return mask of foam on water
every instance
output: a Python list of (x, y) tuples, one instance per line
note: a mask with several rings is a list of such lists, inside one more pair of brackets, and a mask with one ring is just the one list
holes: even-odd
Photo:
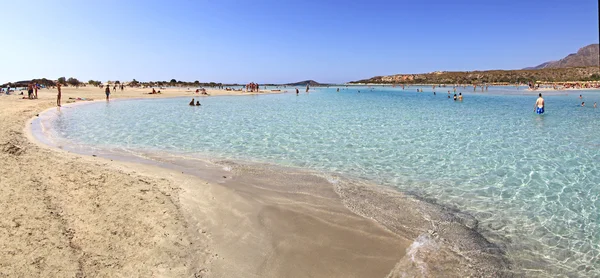
[[(55, 123), (54, 138), (64, 138), (63, 144), (132, 152), (147, 151), (167, 152), (185, 157), (198, 155), (215, 158), (262, 162), (317, 170), (329, 174), (328, 180), (337, 187), (346, 184), (338, 175), (389, 186), (439, 204), (467, 213), (453, 213), (451, 218), (467, 227), (479, 225), (481, 233), (505, 250), (515, 273), (536, 276), (553, 275), (600, 276), (600, 202), (598, 195), (600, 180), (600, 146), (599, 111), (590, 107), (600, 96), (598, 92), (546, 92), (547, 113), (541, 117), (531, 112), (537, 95), (504, 88), (493, 88), (486, 94), (464, 90), (465, 100), (459, 103), (447, 98), (447, 88), (438, 89), (435, 97), (428, 87), (425, 93), (415, 93), (416, 89), (368, 88), (346, 88), (339, 93), (332, 89), (298, 96), (291, 94), (238, 97), (214, 97), (201, 99), (202, 107), (187, 107), (188, 99), (133, 100), (90, 104), (85, 107), (65, 108)], [(389, 225), (394, 221), (375, 215), (363, 215)], [(579, 94), (583, 94), (587, 107), (580, 107)], [(347, 187), (337, 193), (349, 195)], [(426, 230), (413, 234), (417, 239)], [(361, 213), (359, 206), (353, 206), (357, 213)]]

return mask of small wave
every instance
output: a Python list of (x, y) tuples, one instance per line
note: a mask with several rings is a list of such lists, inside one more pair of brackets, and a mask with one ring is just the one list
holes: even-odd
[(409, 263), (414, 267), (401, 270), (401, 277), (413, 277), (415, 273), (411, 273), (410, 270), (416, 268), (420, 274), (424, 276), (428, 276), (428, 268), (427, 264), (425, 260), (429, 253), (433, 252), (437, 252), (439, 249), (439, 244), (432, 238), (427, 234), (422, 234), (413, 242), (407, 250), (405, 258), (406, 260), (410, 260)]

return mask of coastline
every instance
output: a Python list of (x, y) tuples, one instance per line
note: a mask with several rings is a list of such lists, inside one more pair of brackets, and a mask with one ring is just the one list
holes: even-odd
[[(162, 263), (179, 265), (178, 272), (164, 275), (187, 273), (224, 277), (241, 274), (261, 277), (304, 276), (309, 274), (319, 276), (384, 276), (395, 277), (404, 275), (421, 276), (447, 273), (462, 265), (467, 274), (477, 276), (492, 273), (501, 276), (508, 266), (501, 251), (476, 232), (476, 221), (468, 216), (445, 208), (375, 186), (339, 179), (332, 185), (326, 178), (310, 173), (259, 165), (244, 165), (234, 161), (203, 162), (167, 168), (150, 165), (75, 154), (58, 150), (36, 142), (38, 148), (47, 156), (55, 156), (76, 160), (69, 165), (78, 170), (81, 164), (91, 164), (106, 171), (138, 176), (144, 194), (162, 186), (171, 190), (159, 193), (169, 198), (174, 214), (179, 213), (178, 226), (172, 226), (172, 232), (181, 234), (180, 242), (185, 238), (195, 249), (181, 245), (155, 247), (159, 250), (172, 249), (185, 250), (186, 258)], [(423, 266), (442, 262), (439, 266), (424, 271)], [(430, 254), (428, 248), (445, 251)], [(87, 273), (97, 273), (84, 267), (80, 271)], [(157, 157), (152, 162), (170, 163)], [(123, 274), (122, 269), (113, 270), (112, 274)], [(303, 265), (312, 265), (311, 269), (298, 269)], [(408, 245), (410, 256), (404, 256)], [(83, 239), (79, 246), (85, 246), (87, 242)], [(314, 186), (306, 186), (308, 180)], [(73, 233), (79, 236), (79, 228)], [(124, 197), (125, 205), (131, 206)], [(303, 177), (296, 180), (289, 177)], [(430, 217), (424, 221), (423, 215)], [(314, 256), (315, 252), (324, 256)]]

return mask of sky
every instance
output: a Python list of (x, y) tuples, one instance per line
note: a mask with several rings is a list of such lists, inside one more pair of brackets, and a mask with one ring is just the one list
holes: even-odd
[(411, 0), (370, 0), (366, 1), (310, 0), (301, 1), (269, 0), (121, 1), (109, 0), (0, 0), (1, 17), (0, 30), (0, 83), (38, 78), (56, 79), (61, 76), (77, 78), (81, 81), (95, 80), (148, 81), (175, 80), (232, 83), (285, 83), (311, 79), (321, 82), (339, 83), (390, 74), (499, 69), (518, 69), (561, 58), (591, 43), (598, 43), (598, 2), (594, 0)]

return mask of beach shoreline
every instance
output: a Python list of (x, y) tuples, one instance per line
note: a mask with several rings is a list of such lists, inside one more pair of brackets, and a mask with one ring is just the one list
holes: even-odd
[[(31, 192), (4, 193), (4, 209), (7, 213), (5, 222), (16, 222), (20, 224), (3, 223), (10, 238), (0, 238), (0, 245), (13, 256), (2, 256), (0, 273), (10, 276), (16, 275), (61, 276), (94, 274), (117, 275), (230, 277), (234, 274), (260, 273), (260, 276), (277, 277), (284, 273), (294, 276), (303, 273), (340, 276), (347, 272), (357, 277), (367, 275), (385, 276), (404, 252), (404, 241), (373, 222), (351, 213), (339, 203), (335, 221), (351, 221), (350, 229), (335, 225), (322, 225), (314, 229), (301, 226), (305, 231), (305, 241), (288, 241), (285, 237), (278, 239), (294, 248), (274, 252), (273, 242), (258, 240), (260, 248), (246, 248), (244, 252), (226, 245), (237, 242), (235, 235), (248, 235), (242, 231), (226, 229), (228, 225), (243, 223), (230, 212), (237, 208), (240, 215), (252, 206), (231, 189), (204, 181), (189, 174), (155, 166), (76, 154), (48, 146), (34, 139), (29, 131), (32, 119), (40, 115), (39, 111), (53, 111), (53, 96), (42, 91), (38, 100), (21, 99), (17, 96), (6, 96), (2, 103), (13, 108), (13, 113), (3, 115), (10, 125), (3, 129), (3, 166), (2, 185), (5, 190), (18, 188), (18, 183), (34, 190), (40, 199), (48, 200), (39, 211), (31, 212), (24, 208), (16, 210), (15, 196), (20, 196), (21, 205), (29, 206), (34, 205), (22, 199), (32, 199)], [(315, 231), (331, 235), (324, 238), (346, 238), (337, 243), (341, 247), (330, 256), (317, 259), (321, 266), (308, 272), (295, 269), (303, 263), (282, 263), (281, 259), (292, 256), (287, 262), (296, 261), (298, 254), (289, 250), (302, 250)], [(308, 208), (304, 205), (291, 209), (284, 209), (274, 201), (282, 198), (272, 196), (274, 204), (270, 205), (268, 211), (273, 215), (266, 217), (264, 206), (254, 207), (256, 219), (269, 219), (274, 223), (284, 223), (283, 219), (303, 217), (309, 223), (327, 223), (334, 220), (329, 212)], [(57, 241), (51, 245), (35, 243), (27, 239), (39, 233), (43, 234), (46, 239)], [(273, 235), (277, 224), (266, 230), (261, 222), (249, 221), (265, 235)], [(378, 256), (363, 257), (363, 251), (348, 252), (354, 248), (364, 249), (365, 245), (370, 247), (371, 253), (382, 253)], [(63, 98), (76, 94), (81, 97), (90, 97), (88, 92), (63, 90)], [(260, 266), (266, 262), (264, 254), (271, 254), (270, 267)], [(11, 173), (34, 165), (33, 172), (26, 170), (17, 175)], [(28, 232), (16, 235), (11, 229), (25, 228)], [(57, 225), (56, 231), (42, 231), (41, 226), (47, 227)], [(59, 219), (39, 217), (36, 213), (48, 216), (60, 215)], [(319, 214), (329, 217), (330, 221), (316, 220)], [(309, 251), (303, 257), (317, 263)], [(355, 263), (359, 257), (366, 264), (370, 262), (371, 267)], [(227, 225), (215, 228), (214, 220)], [(229, 244), (215, 244), (214, 237)], [(19, 251), (29, 249), (33, 251), (25, 252), (19, 260)], [(99, 92), (90, 96), (98, 99), (103, 95)], [(195, 191), (195, 194), (182, 194), (184, 190)], [(248, 256), (253, 257), (252, 263), (244, 262)], [(62, 250), (62, 255), (52, 254), (56, 250)], [(231, 199), (237, 199), (237, 206), (231, 203)], [(263, 253), (249, 255), (258, 249)], [(228, 231), (228, 235), (223, 238), (223, 231)], [(387, 255), (380, 250), (388, 248)], [(239, 261), (231, 259), (239, 255)], [(32, 252), (41, 254), (32, 257)], [(382, 259), (387, 256), (393, 259)]]
[[(273, 174), (254, 177), (253, 172), (274, 171), (272, 166), (250, 165), (232, 161), (209, 162), (203, 161), (186, 165), (177, 165), (181, 160), (167, 162), (159, 161), (165, 157), (146, 158), (135, 161), (124, 158), (106, 156), (103, 160), (117, 161), (140, 174), (152, 174), (159, 173), (163, 176), (179, 176), (178, 197), (184, 205), (176, 208), (185, 215), (188, 236), (207, 246), (200, 253), (205, 261), (200, 269), (203, 275), (223, 277), (245, 273), (259, 273), (261, 277), (295, 276), (294, 265), (284, 264), (286, 255), (298, 259), (297, 251), (303, 249), (312, 242), (311, 236), (296, 231), (306, 230), (318, 218), (317, 223), (333, 223), (347, 221), (353, 224), (341, 226), (359, 227), (360, 235), (336, 225), (327, 225), (311, 230), (309, 234), (322, 233), (330, 235), (324, 238), (338, 237), (346, 239), (336, 243), (346, 252), (320, 258), (318, 263), (310, 260), (310, 253), (305, 254), (305, 263), (313, 265), (320, 263), (323, 267), (313, 267), (311, 274), (318, 276), (378, 276), (425, 275), (423, 264), (441, 264), (436, 268), (425, 271), (431, 273), (447, 274), (458, 265), (464, 264), (465, 273), (455, 275), (491, 273), (501, 275), (508, 269), (508, 263), (500, 250), (476, 232), (476, 221), (467, 215), (449, 211), (445, 208), (377, 186), (351, 181), (331, 183), (330, 179), (295, 169), (280, 169), (275, 173), (284, 173), (280, 179), (275, 179)], [(427, 248), (448, 249), (466, 246), (474, 255), (472, 259), (460, 254), (449, 252), (430, 254)], [(240, 237), (226, 225), (219, 226), (214, 223), (225, 219), (230, 219), (221, 223), (247, 223), (245, 236)], [(370, 262), (369, 258), (377, 258), (377, 263), (370, 261), (371, 268), (351, 268), (360, 264), (332, 258), (343, 258), (345, 253), (355, 259), (361, 256), (361, 263)], [(278, 223), (268, 227), (263, 226), (265, 210), (270, 211), (275, 207), (277, 213), (270, 216), (269, 223)], [(220, 200), (236, 199), (235, 205), (222, 206), (219, 201), (207, 202), (203, 200), (216, 197)], [(272, 235), (298, 233), (295, 237), (305, 238), (301, 243)], [(258, 235), (261, 240), (240, 244), (249, 234)], [(289, 188), (301, 188), (307, 181), (313, 182), (315, 186), (295, 192)], [(303, 225), (285, 221), (290, 217), (296, 219), (307, 218)], [(290, 177), (305, 176), (297, 184), (289, 183)], [(239, 214), (253, 210), (252, 217), (239, 218)], [(237, 218), (220, 212), (237, 210)], [(322, 245), (314, 245), (312, 251), (325, 252)], [(357, 242), (363, 249), (348, 253)], [(328, 211), (337, 211), (335, 219), (328, 213), (323, 213), (323, 207)], [(276, 246), (283, 243), (289, 248), (283, 250), (270, 246)], [(43, 143), (29, 134), (29, 138), (44, 147)], [(295, 226), (294, 230), (281, 230), (281, 223), (284, 227)], [(410, 213), (399, 211), (400, 207), (411, 208)], [(240, 263), (249, 256), (255, 259), (250, 262)], [(328, 267), (335, 266), (338, 272), (329, 272)], [(425, 222), (422, 216), (425, 211), (430, 218)], [(364, 195), (370, 195), (369, 202), (365, 202)], [(454, 242), (447, 246), (441, 247), (447, 241)], [(293, 207), (290, 203), (299, 203), (303, 205)], [(414, 253), (410, 256), (404, 256), (406, 251)], [(92, 159), (102, 160), (103, 154)], [(203, 184), (202, 189), (191, 184)], [(282, 184), (288, 192), (282, 193)], [(264, 259), (265, 254), (270, 254), (269, 259)], [(466, 262), (474, 259), (479, 263)], [(143, 173), (144, 168), (153, 169)], [(257, 222), (248, 219), (263, 219)], [(414, 257), (423, 257), (415, 262)], [(305, 196), (312, 196), (309, 202)], [(229, 236), (222, 236), (224, 230)]]

